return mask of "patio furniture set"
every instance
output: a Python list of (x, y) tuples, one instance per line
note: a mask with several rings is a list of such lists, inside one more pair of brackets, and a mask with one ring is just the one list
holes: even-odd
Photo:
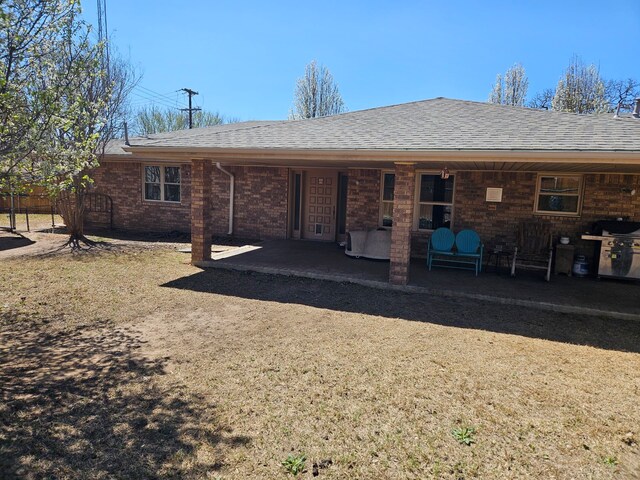
[[(486, 265), (490, 265), (493, 259), (495, 271), (499, 273), (500, 267), (504, 259), (510, 267), (511, 276), (515, 276), (517, 266), (545, 270), (545, 280), (549, 282), (553, 255), (552, 234), (548, 225), (538, 222), (520, 222), (516, 237), (516, 245), (513, 250), (508, 249), (501, 245), (496, 245), (488, 254)], [(442, 227), (436, 230), (432, 235), (428, 245), (427, 264), (429, 271), (434, 266), (439, 267), (469, 269), (474, 270), (476, 276), (482, 271), (484, 247), (478, 234), (472, 230), (462, 230), (455, 235), (450, 229)]]
[[(498, 274), (503, 264), (510, 270), (511, 275), (515, 276), (517, 266), (523, 266), (545, 270), (545, 280), (549, 282), (553, 255), (552, 234), (548, 225), (534, 221), (520, 222), (516, 235), (516, 244), (514, 248), (510, 248), (505, 245), (496, 245), (487, 251), (485, 267), (492, 266)], [(427, 266), (430, 271), (434, 267), (465, 269), (474, 271), (476, 276), (483, 271), (483, 261), (485, 254), (485, 247), (476, 231), (469, 229), (460, 230), (456, 235), (450, 228), (442, 227), (434, 231), (429, 240), (427, 255)], [(346, 255), (357, 258), (367, 258), (379, 260), (388, 260), (391, 243), (391, 230), (379, 229), (370, 231), (355, 231), (348, 234), (345, 249)], [(571, 249), (568, 262), (570, 266), (573, 258)]]

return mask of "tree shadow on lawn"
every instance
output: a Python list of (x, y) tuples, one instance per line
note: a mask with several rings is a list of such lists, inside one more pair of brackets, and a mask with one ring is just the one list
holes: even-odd
[(96, 329), (54, 330), (45, 323), (38, 324), (4, 314), (0, 318), (0, 478), (120, 478), (124, 479), (199, 476), (219, 470), (224, 464), (222, 449), (249, 443), (248, 437), (230, 435), (230, 429), (220, 425), (215, 416), (215, 406), (163, 376), (165, 360), (151, 360), (136, 354), (142, 342), (129, 332), (106, 327)]
[(20, 234), (6, 234), (0, 233), (0, 251), (10, 250), (13, 249), (20, 248), (31, 245), (36, 242)]
[(353, 284), (244, 272), (236, 272), (214, 269), (206, 269), (191, 276), (180, 278), (162, 285), (166, 287), (252, 299), (310, 306), (338, 311), (351, 312), (430, 323), (460, 328), (475, 329), (574, 344), (591, 346), (604, 349), (640, 353), (640, 322), (629, 320), (621, 320), (584, 315), (559, 313), (518, 306), (506, 305), (461, 298), (427, 296), (423, 294), (381, 290)]

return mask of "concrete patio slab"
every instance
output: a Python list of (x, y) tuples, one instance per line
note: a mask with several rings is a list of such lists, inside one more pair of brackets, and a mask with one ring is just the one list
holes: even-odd
[(501, 272), (485, 271), (476, 277), (472, 271), (441, 269), (427, 270), (424, 260), (414, 259), (411, 266), (411, 278), (408, 286), (396, 286), (388, 283), (389, 262), (352, 258), (345, 255), (343, 249), (332, 243), (276, 240), (261, 242), (258, 248), (240, 250), (235, 255), (196, 264), (204, 268), (217, 268), (352, 283), (376, 288), (451, 297), (462, 297), (503, 304), (517, 305), (560, 312), (640, 320), (640, 285), (636, 282), (605, 279), (568, 277), (554, 274), (550, 282), (545, 282), (542, 272), (518, 270), (516, 277), (511, 277), (505, 268)]

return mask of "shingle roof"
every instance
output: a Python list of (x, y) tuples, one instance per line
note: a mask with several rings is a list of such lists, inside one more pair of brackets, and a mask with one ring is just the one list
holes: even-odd
[(133, 139), (130, 145), (162, 149), (178, 147), (197, 150), (210, 148), (233, 149), (357, 150), (452, 151), (466, 150), (547, 151), (640, 152), (640, 119), (628, 118), (613, 118), (613, 114), (583, 115), (442, 98), (351, 112), (333, 116), (292, 121), (266, 122), (248, 122), (162, 134), (145, 139)]
[[(157, 141), (165, 141), (179, 138), (181, 141), (186, 142), (193, 136), (211, 135), (216, 132), (228, 132), (228, 131), (267, 125), (279, 122), (280, 121), (247, 121), (245, 122), (231, 123), (191, 129), (166, 132), (152, 134), (145, 136), (130, 137), (129, 140), (130, 145), (138, 145), (151, 144)], [(105, 150), (105, 154), (116, 155), (124, 155), (129, 154), (122, 149), (127, 146), (124, 139), (113, 139), (107, 143)]]

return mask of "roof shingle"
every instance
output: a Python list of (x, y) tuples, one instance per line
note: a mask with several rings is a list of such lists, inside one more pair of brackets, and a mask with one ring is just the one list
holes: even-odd
[(134, 152), (135, 147), (209, 149), (363, 150), (436, 151), (486, 150), (491, 151), (549, 151), (640, 152), (640, 120), (632, 118), (613, 118), (613, 114), (583, 115), (442, 98), (434, 99), (351, 112), (327, 117), (291, 121), (247, 122), (175, 132), (130, 140)]

